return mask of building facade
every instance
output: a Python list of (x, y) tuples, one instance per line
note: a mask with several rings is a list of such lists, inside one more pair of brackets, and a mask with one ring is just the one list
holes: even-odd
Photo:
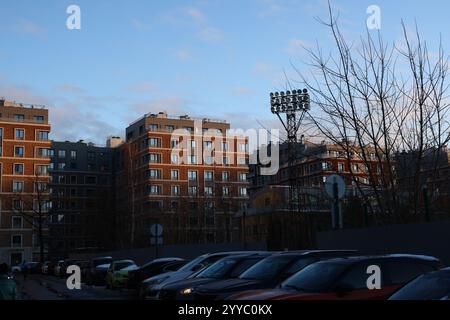
[(119, 216), (121, 220), (116, 223), (127, 230), (123, 234), (122, 245), (147, 246), (151, 244), (150, 225), (158, 223), (164, 227), (163, 243), (168, 244), (230, 242), (238, 240), (237, 228), (233, 219), (237, 211), (247, 203), (248, 143), (244, 136), (229, 136), (230, 123), (207, 119), (193, 119), (188, 116), (170, 117), (164, 113), (146, 115), (129, 126), (126, 130), (126, 143), (121, 146), (117, 163), (117, 197)]
[[(69, 253), (81, 250), (95, 250), (112, 247), (114, 241), (112, 232), (115, 216), (113, 178), (113, 172), (114, 148), (97, 146), (83, 141), (75, 142), (61, 142), (53, 141), (50, 150), (51, 163), (50, 167), (51, 183), (51, 196), (53, 204), (52, 217), (50, 224), (50, 248), (53, 256), (57, 258), (65, 258)], [(107, 145), (119, 145), (118, 139), (113, 140), (113, 144), (109, 138)]]
[(41, 106), (26, 105), (0, 100), (0, 260), (14, 266), (26, 261), (39, 260), (40, 256), (47, 253), (48, 215), (50, 208), (48, 185), (49, 180), (48, 167), (50, 163), (49, 156), (50, 143), (49, 136), (51, 128), (48, 119), (48, 110)]

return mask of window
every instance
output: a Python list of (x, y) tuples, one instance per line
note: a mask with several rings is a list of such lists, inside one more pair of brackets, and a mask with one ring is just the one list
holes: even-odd
[(238, 147), (240, 149), (237, 149), (241, 152), (246, 152), (248, 149), (248, 145), (243, 143), (240, 143)]
[(58, 157), (61, 158), (65, 158), (66, 156), (66, 151), (64, 150), (59, 150), (58, 153)]
[(49, 132), (47, 131), (38, 131), (38, 141), (48, 141), (49, 139)]
[(222, 150), (224, 151), (228, 151), (228, 142), (222, 142)]
[(239, 190), (239, 196), (244, 197), (248, 196), (247, 195), (247, 189), (243, 187), (240, 187)]
[(12, 229), (22, 229), (23, 227), (23, 222), (22, 217), (13, 216), (12, 219)]
[(175, 130), (175, 126), (173, 125), (166, 125), (166, 131), (169, 132), (173, 132)]
[(206, 187), (205, 186), (204, 191), (205, 196), (212, 196), (213, 194), (213, 188), (211, 187)]
[(92, 151), (91, 151), (87, 153), (87, 158), (89, 162), (94, 162), (96, 159), (96, 153)]
[(23, 192), (24, 190), (24, 182), (22, 181), (14, 181), (13, 184), (13, 192)]
[(24, 210), (23, 209), (23, 201), (18, 199), (14, 199), (13, 202), (13, 210), (20, 211)]
[(230, 178), (229, 172), (222, 172), (222, 181), (229, 181), (229, 176)]
[(11, 246), (16, 248), (21, 247), (22, 247), (22, 236), (20, 235), (13, 235), (11, 238)]
[(70, 155), (71, 159), (76, 159), (77, 155), (77, 152), (73, 150), (70, 152)]
[(171, 170), (171, 179), (174, 180), (178, 180), (179, 176), (179, 171), (177, 170)]
[(0, 139), (4, 138), (3, 137), (3, 128), (0, 128)]
[(149, 162), (152, 163), (161, 163), (161, 155), (159, 154), (151, 153), (149, 156)]
[(344, 170), (344, 163), (338, 163), (338, 170), (339, 172), (343, 172)]
[(57, 164), (59, 165), (57, 166), (58, 170), (64, 170), (66, 166), (66, 163), (62, 162)]
[(190, 147), (194, 149), (195, 147), (196, 149), (196, 141), (194, 140), (190, 140)]
[(15, 129), (14, 132), (14, 136), (15, 140), (24, 140), (25, 134), (25, 133), (24, 129)]
[(205, 157), (204, 161), (206, 165), (212, 165), (213, 163), (213, 157), (211, 156), (205, 156)]
[(85, 183), (88, 184), (96, 184), (97, 182), (97, 178), (94, 176), (87, 176), (85, 179)]
[(204, 148), (207, 149), (212, 149), (213, 144), (212, 141), (204, 141)]
[(171, 186), (171, 195), (174, 196), (178, 196), (180, 193), (180, 187), (178, 186)]
[(192, 155), (190, 156), (188, 156), (188, 164), (197, 164), (197, 160), (196, 156)]
[(172, 154), (171, 157), (171, 163), (173, 164), (177, 164), (179, 163), (178, 159), (178, 155), (174, 154)]
[(159, 185), (152, 185), (150, 186), (150, 190), (149, 194), (152, 195), (160, 195), (161, 193), (161, 186)]
[(239, 173), (239, 181), (246, 182), (247, 180), (247, 174), (245, 173)]
[(223, 158), (222, 162), (223, 160), (223, 165), (228, 165), (229, 164), (229, 160), (228, 157), (223, 157)]
[(158, 138), (149, 138), (148, 141), (148, 146), (152, 148), (159, 148), (161, 146), (160, 141), (160, 139)]
[(178, 143), (179, 143), (178, 139), (172, 139), (171, 142), (171, 148), (174, 149), (178, 148)]
[(54, 157), (55, 156), (55, 152), (54, 149), (48, 149), (48, 156), (50, 157)]
[(151, 131), (158, 131), (158, 124), (149, 124), (148, 126), (148, 130)]
[(37, 182), (34, 184), (35, 190), (33, 191), (38, 192), (47, 192), (48, 190), (48, 184), (45, 182)]
[(44, 122), (44, 116), (35, 116), (37, 115), (33, 116), (33, 119), (35, 122), (42, 123)]
[(214, 172), (212, 171), (205, 171), (204, 176), (205, 181), (213, 181), (214, 179)]
[(226, 187), (222, 187), (222, 195), (225, 196), (229, 196), (230, 192), (230, 191), (229, 187), (225, 186)]
[(24, 173), (24, 165), (22, 164), (14, 164), (14, 174), (17, 175), (23, 175)]
[(149, 172), (149, 178), (152, 179), (160, 179), (161, 177), (161, 170), (157, 169), (151, 169)]
[[(339, 284), (348, 287), (355, 289), (367, 289), (367, 281), (368, 277), (367, 272), (367, 268), (371, 265), (376, 265), (377, 263), (375, 262), (370, 264), (366, 263), (361, 263), (354, 266), (343, 276), (339, 282)], [(383, 281), (383, 268), (381, 268), (382, 284), (382, 288), (384, 284)]]
[(197, 179), (197, 172), (195, 171), (188, 171), (188, 179), (191, 181), (196, 181)]
[(189, 196), (196, 196), (197, 194), (197, 187), (193, 186), (190, 186), (188, 189)]
[(48, 158), (49, 156), (49, 149), (43, 148), (38, 148), (37, 151), (37, 157), (40, 158)]
[(248, 163), (247, 162), (246, 158), (242, 157), (239, 157), (238, 160), (238, 165), (243, 166), (244, 166)]
[(24, 147), (14, 147), (14, 156), (17, 157), (24, 157)]
[(14, 117), (14, 120), (22, 121), (25, 120), (25, 116), (22, 114), (14, 114), (13, 119)]

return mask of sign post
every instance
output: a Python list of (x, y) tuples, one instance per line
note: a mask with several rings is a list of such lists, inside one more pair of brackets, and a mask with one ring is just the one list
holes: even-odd
[(341, 210), (340, 201), (345, 195), (346, 186), (344, 181), (342, 177), (338, 175), (332, 175), (328, 176), (325, 182), (325, 190), (327, 194), (333, 201), (331, 209), (331, 213), (332, 225), (333, 229), (343, 229), (343, 218)]

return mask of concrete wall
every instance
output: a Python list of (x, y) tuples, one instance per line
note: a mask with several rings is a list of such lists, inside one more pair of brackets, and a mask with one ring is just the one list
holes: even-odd
[(386, 226), (373, 228), (331, 231), (317, 233), (317, 243), (319, 249), (357, 249), (369, 253), (409, 253), (431, 255), (439, 258), (448, 265), (450, 265), (450, 221), (441, 221), (437, 222), (416, 224)]
[[(178, 257), (188, 259), (192, 259), (202, 254), (207, 253), (227, 251), (254, 250), (266, 250), (266, 244), (250, 244), (244, 247), (244, 245), (239, 243), (231, 244), (227, 243), (225, 244), (211, 244), (189, 245), (176, 245), (160, 246), (158, 249), (158, 257)], [(70, 258), (79, 259), (87, 259), (99, 256), (112, 256), (114, 260), (127, 259), (132, 259), (138, 264), (143, 264), (155, 258), (156, 258), (156, 250), (153, 246), (149, 248), (114, 251), (97, 252), (82, 254), (74, 254), (70, 255)]]

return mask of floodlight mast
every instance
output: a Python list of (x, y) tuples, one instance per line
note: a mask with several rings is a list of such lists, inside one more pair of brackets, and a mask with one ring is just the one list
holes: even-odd
[[(287, 133), (288, 151), (288, 157), (289, 189), (289, 206), (291, 211), (298, 211), (300, 207), (298, 181), (296, 171), (294, 167), (295, 165), (297, 145), (297, 133), (306, 113), (310, 108), (310, 99), (307, 89), (295, 90), (291, 91), (270, 93), (271, 105), (271, 112), (277, 115)], [(283, 120), (281, 114), (286, 114), (286, 120)]]

